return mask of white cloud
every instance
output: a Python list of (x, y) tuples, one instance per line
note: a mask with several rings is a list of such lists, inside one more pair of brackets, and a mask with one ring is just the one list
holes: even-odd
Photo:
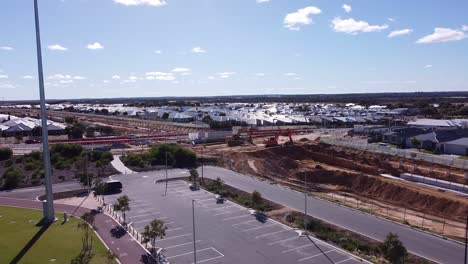
[(394, 18), (388, 18), (388, 21), (393, 22), (395, 22), (396, 19)]
[(129, 79), (130, 80), (136, 80), (134, 81), (138, 80), (138, 77), (134, 76), (130, 76)]
[(217, 79), (213, 76), (208, 76), (207, 78), (210, 80), (214, 80)]
[(86, 79), (85, 77), (79, 76), (74, 76), (67, 74), (66, 75), (60, 74), (55, 74), (50, 76), (46, 79), (55, 80), (72, 80), (70, 79), (81, 80)]
[(207, 51), (202, 48), (198, 46), (193, 48), (192, 48), (191, 52), (194, 53), (207, 53), (205, 52)]
[(265, 73), (257, 73), (254, 75), (259, 76), (265, 76)]
[(435, 28), (433, 34), (425, 36), (417, 40), (416, 43), (421, 44), (434, 43), (441, 42), (458, 41), (463, 39), (467, 37), (467, 35), (463, 32), (464, 31), (447, 28)]
[(270, 0), (256, 0), (257, 3), (263, 3), (270, 2)]
[(218, 73), (219, 77), (224, 79), (228, 78), (232, 77), (231, 76), (236, 74), (236, 72), (220, 72), (222, 73)]
[(7, 79), (8, 77), (8, 75), (0, 75), (0, 79)]
[(73, 83), (73, 80), (60, 80), (60, 84), (68, 84)]
[(104, 80), (101, 82), (105, 83), (109, 83), (109, 80)]
[(391, 38), (410, 34), (414, 31), (411, 29), (404, 29), (400, 30), (393, 31), (386, 37)]
[(181, 73), (185, 72), (189, 72), (192, 71), (188, 68), (175, 68), (171, 71), (174, 72)]
[(157, 54), (161, 54), (164, 52), (161, 50), (155, 50), (154, 53)]
[(148, 80), (160, 80), (169, 81), (173, 81), (176, 79), (174, 75), (172, 73), (160, 72), (147, 72), (145, 73), (146, 77), (144, 77)]
[(14, 48), (9, 46), (1, 46), (0, 48), (1, 50), (10, 51), (14, 50)]
[(464, 31), (468, 31), (468, 26), (464, 25), (462, 27), (463, 32)]
[(428, 64), (423, 67), (425, 68), (431, 68), (434, 66), (432, 64)]
[(135, 6), (144, 5), (153, 6), (157, 7), (166, 5), (167, 3), (163, 0), (112, 0), (116, 3), (121, 4), (128, 6)]
[(16, 88), (16, 86), (10, 83), (0, 83), (0, 89), (12, 89)]
[(83, 80), (87, 78), (80, 76), (79, 76), (74, 76), (73, 79), (78, 80)]
[(342, 8), (344, 9), (346, 13), (350, 13), (352, 11), (352, 7), (350, 6), (351, 5), (343, 4)]
[(115, 80), (122, 78), (118, 75), (113, 75), (111, 78)]
[(105, 47), (103, 46), (98, 42), (94, 42), (96, 43), (88, 44), (86, 47), (91, 50), (97, 50), (102, 49)]
[(300, 26), (303, 25), (308, 25), (312, 23), (313, 22), (310, 16), (320, 14), (322, 11), (318, 8), (314, 6), (309, 6), (304, 8), (300, 9), (295, 12), (287, 14), (284, 19), (283, 24), (284, 22), (284, 27), (289, 29), (292, 30), (300, 30)]
[(64, 51), (68, 50), (67, 48), (62, 46), (58, 44), (54, 44), (52, 45), (48, 45), (48, 49), (50, 50), (57, 51)]
[(352, 18), (344, 19), (342, 19), (338, 17), (337, 17), (332, 20), (332, 26), (335, 32), (343, 32), (349, 34), (355, 35), (361, 32), (377, 32), (388, 28), (388, 25), (384, 24), (385, 25), (370, 25), (368, 22), (364, 21), (357, 21)]
[(33, 79), (34, 77), (30, 75), (26, 75), (21, 77), (24, 79)]
[(295, 76), (298, 74), (291, 72), (287, 73), (285, 73), (284, 76)]

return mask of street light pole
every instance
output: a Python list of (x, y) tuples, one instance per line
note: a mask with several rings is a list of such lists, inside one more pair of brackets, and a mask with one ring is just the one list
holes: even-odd
[(46, 193), (46, 199), (44, 207), (43, 215), (46, 222), (51, 222), (55, 220), (54, 208), (53, 201), (53, 194), (51, 182), (51, 170), (48, 137), (47, 121), (45, 99), (44, 82), (42, 62), (40, 31), (39, 20), (38, 5), (37, 0), (34, 0), (35, 23), (36, 39), (37, 57), (40, 100), (41, 115), (42, 135), (43, 151), (45, 191)]
[(196, 251), (196, 241), (195, 224), (195, 209), (194, 211), (195, 205), (194, 207), (195, 200), (192, 200), (192, 210), (193, 226), (193, 244), (194, 252), (194, 264), (198, 263), (197, 262)]
[(166, 182), (165, 187), (165, 196), (167, 195), (168, 181), (168, 175), (167, 160), (167, 149), (166, 147), (165, 154), (165, 178), (166, 176), (165, 184)]
[(304, 230), (306, 233), (307, 229), (306, 219), (307, 217), (307, 174), (305, 171), (304, 177), (305, 185), (305, 189), (304, 196), (305, 194), (304, 211)]
[(465, 252), (464, 263), (467, 264), (468, 264), (467, 262), (468, 246), (468, 213), (466, 217), (465, 235)]

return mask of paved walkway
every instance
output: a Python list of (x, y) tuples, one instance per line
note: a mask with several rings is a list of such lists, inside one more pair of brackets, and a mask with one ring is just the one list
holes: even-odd
[(126, 167), (120, 159), (121, 155), (115, 155), (112, 157), (114, 157), (113, 161), (111, 163), (112, 165), (115, 169), (123, 174), (130, 174), (135, 173), (135, 172)]
[[(120, 232), (116, 234), (112, 232), (115, 228), (120, 226), (112, 218), (107, 215), (100, 213), (95, 216), (95, 230), (110, 249), (117, 257), (121, 264), (146, 263), (152, 263), (148, 256), (146, 251), (126, 232)], [(40, 202), (28, 200), (11, 198), (0, 197), (0, 206), (11, 206), (35, 209), (42, 209), (42, 205)], [(70, 215), (78, 216), (78, 217), (91, 210), (86, 208), (69, 205), (59, 204), (54, 204), (56, 212), (66, 212)]]

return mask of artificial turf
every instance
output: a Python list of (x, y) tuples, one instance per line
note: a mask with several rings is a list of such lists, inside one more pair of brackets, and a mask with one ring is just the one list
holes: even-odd
[[(81, 251), (82, 245), (81, 239), (82, 235), (82, 231), (77, 227), (81, 220), (76, 218), (71, 218), (65, 223), (63, 223), (63, 215), (57, 213), (56, 216), (59, 220), (50, 225), (47, 229), (44, 228), (41, 235), (41, 226), (35, 226), (42, 219), (42, 212), (38, 210), (9, 207), (0, 206), (0, 263), (10, 263), (16, 258), (20, 257), (18, 263), (70, 263), (72, 259), (79, 255)], [(92, 233), (93, 237), (93, 247), (92, 251), (94, 255), (90, 263), (116, 263), (114, 259), (108, 257), (108, 251), (96, 234)], [(28, 242), (30, 246), (27, 251), (24, 249), (28, 248)], [(30, 242), (36, 240), (33, 244)], [(37, 240), (33, 239), (35, 236)]]

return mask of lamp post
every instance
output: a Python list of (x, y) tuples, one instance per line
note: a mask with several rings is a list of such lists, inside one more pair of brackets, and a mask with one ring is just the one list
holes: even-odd
[(196, 249), (196, 241), (195, 224), (195, 205), (194, 207), (195, 200), (192, 200), (192, 208), (193, 232), (193, 244), (194, 252), (193, 250), (194, 256), (194, 264), (198, 263), (197, 262)]
[(39, 87), (40, 99), (41, 119), (42, 131), (43, 155), (44, 167), (44, 179), (46, 195), (46, 201), (45, 201), (43, 214), (45, 222), (51, 222), (55, 220), (53, 200), (53, 194), (51, 182), (51, 172), (50, 157), (48, 140), (48, 136), (47, 121), (45, 99), (44, 82), (42, 62), (40, 31), (39, 21), (38, 6), (37, 0), (34, 0), (35, 23), (37, 56), (38, 70)]

